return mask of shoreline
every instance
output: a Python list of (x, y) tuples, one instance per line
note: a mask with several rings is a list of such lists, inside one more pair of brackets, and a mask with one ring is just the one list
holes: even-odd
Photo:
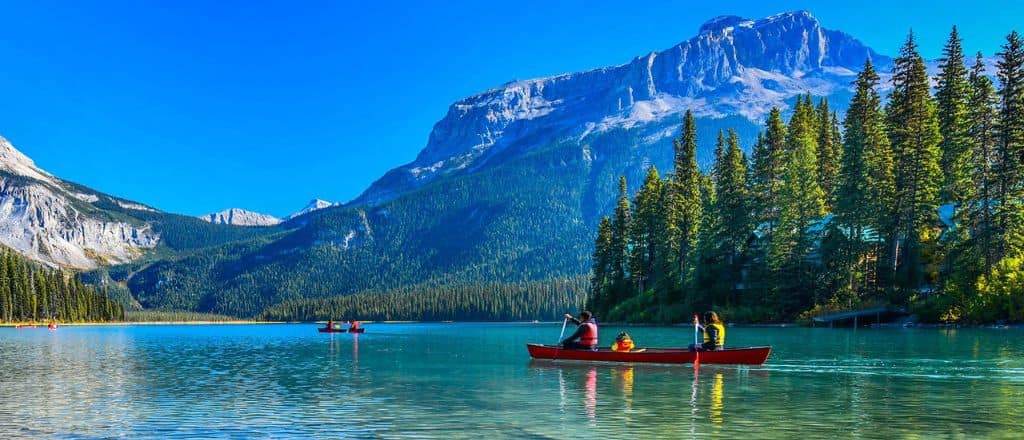
[[(290, 324), (323, 325), (328, 321), (266, 321), (244, 320), (230, 320), (228, 321), (150, 321), (128, 322), (99, 322), (57, 323), (57, 327), (100, 326), (104, 327), (121, 326), (193, 325), (281, 325)], [(964, 324), (918, 323), (902, 324), (888, 323), (876, 324), (858, 328), (883, 329), (910, 328), (929, 329), (1005, 329), (1009, 330), (1024, 329), (1024, 323), (1000, 324)], [(363, 324), (462, 324), (468, 323), (491, 324), (556, 324), (561, 321), (418, 321), (396, 320), (394, 321), (359, 321)], [(799, 328), (799, 327), (828, 329), (829, 327), (807, 326), (796, 323), (726, 323), (728, 328)], [(601, 326), (628, 327), (640, 328), (645, 327), (692, 327), (689, 323), (669, 324), (605, 322)], [(0, 328), (14, 328), (21, 326), (33, 325), (37, 328), (46, 328), (50, 322), (11, 322), (9, 323), (0, 323)], [(854, 327), (835, 327), (841, 329)]]

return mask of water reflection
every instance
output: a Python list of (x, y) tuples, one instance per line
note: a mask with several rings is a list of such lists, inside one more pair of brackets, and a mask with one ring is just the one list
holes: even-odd
[(597, 367), (593, 367), (586, 370), (584, 377), (584, 385), (585, 389), (584, 398), (584, 406), (586, 410), (586, 414), (592, 425), (596, 422), (597, 396)]
[(715, 374), (711, 394), (710, 417), (711, 422), (719, 425), (725, 422), (722, 415), (724, 407), (723, 391), (724, 377), (723, 373), (720, 372)]

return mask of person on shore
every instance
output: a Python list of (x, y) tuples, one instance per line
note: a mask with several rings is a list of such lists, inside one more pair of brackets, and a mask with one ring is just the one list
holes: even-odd
[(725, 332), (725, 327), (716, 312), (709, 311), (704, 313), (704, 325), (702, 326), (695, 315), (694, 324), (703, 332), (703, 342), (699, 347), (695, 344), (691, 344), (691, 350), (711, 351), (718, 350), (724, 350)]
[(616, 338), (616, 342), (612, 344), (611, 349), (617, 352), (627, 352), (632, 351), (635, 347), (635, 345), (629, 334), (625, 332), (621, 332)]
[(578, 319), (567, 313), (565, 315), (566, 319), (570, 320), (578, 326), (575, 332), (561, 342), (562, 348), (573, 349), (587, 349), (591, 350), (596, 349), (598, 342), (598, 325), (591, 312), (587, 311), (582, 311)]

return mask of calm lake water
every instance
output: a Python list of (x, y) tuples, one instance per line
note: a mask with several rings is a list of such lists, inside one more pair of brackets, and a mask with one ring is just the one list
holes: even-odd
[[(200, 437), (405, 438), (566, 438), (570, 436), (772, 438), (1020, 438), (1024, 430), (1024, 330), (730, 328), (728, 345), (773, 345), (774, 351), (764, 367), (702, 366), (697, 374), (691, 366), (663, 366), (530, 362), (525, 342), (555, 342), (562, 324), (368, 324), (366, 335), (319, 334), (312, 325), (62, 327), (59, 331), (0, 329), (0, 437), (95, 438), (123, 437), (134, 438)], [(628, 329), (640, 346), (680, 346), (693, 341), (692, 328), (641, 327)], [(604, 326), (601, 340), (609, 342), (620, 328)]]

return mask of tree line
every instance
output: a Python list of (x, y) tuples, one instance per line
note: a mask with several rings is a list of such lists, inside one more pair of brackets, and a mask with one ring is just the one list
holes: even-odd
[(105, 293), (101, 293), (86, 284), (78, 277), (59, 270), (52, 270), (31, 262), (10, 250), (0, 250), (0, 322), (27, 322), (44, 321), (77, 322), (102, 322), (123, 320), (124, 314), (122, 306), (111, 300)]
[(734, 130), (718, 133), (714, 164), (705, 175), (696, 164), (697, 130), (692, 111), (685, 114), (680, 137), (674, 141), (674, 169), (664, 180), (653, 166), (631, 199), (624, 177), (619, 180), (619, 198), (612, 214), (598, 224), (587, 305), (607, 320), (678, 322), (697, 309), (717, 308), (736, 321), (778, 321), (878, 304), (906, 305), (929, 321), (1024, 321), (1024, 48), (1017, 31), (1009, 34), (996, 63), (998, 87), (986, 74), (981, 52), (968, 68), (956, 26), (944, 48), (934, 89), (912, 33), (894, 60), (889, 93), (884, 100), (879, 92), (881, 80), (869, 58), (857, 76), (854, 94), (842, 122), (824, 98), (815, 103), (810, 95), (798, 97), (788, 122), (777, 107), (771, 110), (748, 159)]
[(370, 292), (325, 298), (313, 298), (288, 301), (269, 307), (258, 319), (274, 321), (365, 320), (462, 321), (518, 321), (542, 319), (557, 319), (567, 311), (576, 312), (585, 300), (588, 280), (582, 277), (542, 281), (498, 283), (500, 282), (409, 286), (381, 292)]

